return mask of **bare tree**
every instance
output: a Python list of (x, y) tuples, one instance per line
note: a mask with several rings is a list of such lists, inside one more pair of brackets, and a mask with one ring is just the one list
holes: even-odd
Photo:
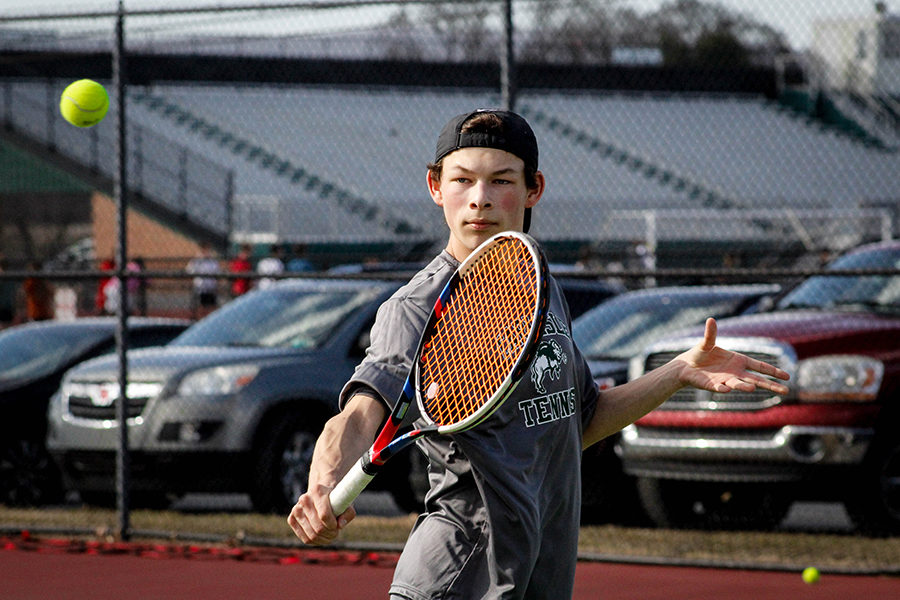
[(489, 28), (489, 19), (497, 14), (498, 2), (484, 1), (462, 4), (438, 4), (428, 5), (423, 12), (428, 26), (444, 46), (447, 60), (456, 61), (494, 61), (498, 55), (500, 36), (498, 30)]
[[(621, 47), (655, 47), (661, 50), (665, 64), (680, 65), (721, 65), (738, 66), (754, 63), (771, 63), (774, 56), (789, 49), (784, 34), (739, 12), (706, 0), (670, 0), (654, 11), (642, 14), (630, 7), (625, 0), (539, 0), (516, 3), (518, 29), (516, 33), (517, 59), (523, 62), (569, 64), (607, 64), (611, 59), (613, 49)], [(404, 2), (387, 25), (393, 38), (388, 46), (392, 57), (413, 59), (427, 55), (435, 59), (457, 61), (493, 61), (497, 59), (501, 37), (498, 15), (501, 4), (498, 0), (476, 0), (472, 2), (420, 5)], [(415, 24), (424, 21), (425, 27)]]
[(387, 21), (384, 28), (387, 38), (384, 42), (386, 57), (391, 59), (406, 60), (421, 60), (426, 58), (421, 38), (416, 35), (417, 23), (410, 17), (408, 5), (404, 4)]
[(660, 48), (666, 64), (686, 64), (716, 66), (728, 65), (739, 66), (753, 62), (758, 63), (769, 63), (774, 56), (789, 49), (785, 35), (770, 26), (759, 22), (746, 15), (731, 10), (718, 4), (701, 0), (675, 0), (662, 5), (658, 10), (647, 15), (646, 20), (651, 30), (657, 31)]
[(615, 39), (615, 13), (613, 8), (619, 0), (548, 0), (537, 4), (534, 20), (535, 26), (526, 32), (520, 55), (522, 61), (573, 64), (602, 64), (608, 62)]

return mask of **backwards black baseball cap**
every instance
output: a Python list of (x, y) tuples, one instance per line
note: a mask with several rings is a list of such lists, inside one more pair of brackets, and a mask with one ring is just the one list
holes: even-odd
[[(444, 127), (438, 137), (434, 162), (437, 163), (448, 154), (461, 148), (474, 147), (491, 148), (507, 151), (523, 160), (527, 169), (537, 170), (539, 157), (537, 140), (531, 127), (523, 117), (511, 111), (488, 109), (480, 109), (471, 112), (458, 115), (449, 121)], [(499, 118), (502, 124), (498, 131), (462, 131), (463, 127), (472, 117), (489, 112)], [(523, 231), (527, 233), (530, 227), (531, 217), (531, 208), (526, 208), (525, 213)]]

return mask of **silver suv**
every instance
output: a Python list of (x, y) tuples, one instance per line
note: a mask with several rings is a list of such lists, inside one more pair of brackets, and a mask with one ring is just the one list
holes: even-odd
[[(247, 492), (256, 510), (285, 512), (306, 488), (312, 448), (325, 421), (336, 412), (337, 394), (363, 355), (377, 308), (400, 284), (386, 281), (304, 279), (289, 281), (243, 296), (198, 322), (165, 347), (129, 352), (128, 415), (132, 473), (131, 496), (137, 505), (165, 505), (176, 496), (189, 492)], [(68, 488), (76, 490), (87, 503), (109, 503), (115, 488), (114, 467), (118, 436), (115, 413), (119, 395), (116, 357), (91, 360), (68, 372), (49, 406), (48, 450), (62, 469)], [(414, 509), (417, 503), (410, 484), (409, 458), (398, 459), (377, 483), (391, 491), (401, 508)]]

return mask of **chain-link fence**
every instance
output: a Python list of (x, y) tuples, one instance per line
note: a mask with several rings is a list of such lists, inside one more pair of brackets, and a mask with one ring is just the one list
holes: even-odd
[[(480, 107), (511, 107), (529, 120), (539, 140), (547, 190), (534, 211), (531, 233), (543, 243), (578, 317), (571, 330), (602, 385), (617, 385), (633, 375), (688, 346), (704, 316), (718, 316), (723, 343), (781, 365), (794, 376), (790, 395), (711, 396), (684, 392), (631, 428), (584, 454), (585, 519), (596, 522), (636, 522), (679, 527), (779, 527), (795, 500), (841, 502), (849, 528), (882, 534), (900, 531), (896, 394), (900, 291), (900, 226), (900, 16), (884, 2), (849, 16), (840, 2), (824, 2), (811, 14), (787, 4), (776, 17), (709, 2), (550, 1), (229, 3), (215, 8), (127, 1), (120, 16), (114, 2), (75, 2), (11, 11), (0, 17), (0, 252), (0, 318), (7, 324), (37, 322), (0, 333), (0, 379), (12, 381), (3, 408), (40, 396), (42, 405), (3, 415), (2, 500), (8, 504), (110, 501), (115, 491), (117, 364), (112, 355), (69, 369), (113, 349), (115, 323), (82, 317), (118, 314), (122, 281), (132, 324), (127, 341), (134, 347), (166, 342), (202, 316), (173, 346), (131, 355), (127, 391), (132, 503), (159, 507), (196, 493), (240, 495), (242, 509), (285, 512), (304, 488), (313, 442), (365, 347), (377, 303), (442, 248), (448, 234), (442, 215), (428, 196), (424, 176), (439, 129), (451, 116)], [(73, 128), (58, 115), (59, 93), (79, 78), (96, 79), (111, 93), (110, 115), (91, 129)], [(402, 510), (414, 510), (421, 498), (423, 464), (412, 454), (379, 479)], [(117, 265), (116, 146), (120, 116), (126, 125), (127, 264)], [(117, 18), (124, 22), (124, 116), (112, 68)]]

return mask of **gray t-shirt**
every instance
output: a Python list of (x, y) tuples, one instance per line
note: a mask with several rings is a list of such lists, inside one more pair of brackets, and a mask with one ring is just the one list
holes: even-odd
[[(418, 518), (397, 566), (390, 592), (415, 600), (446, 599), (554, 599), (571, 597), (577, 556), (581, 490), (580, 475), (582, 427), (595, 411), (597, 395), (587, 364), (571, 340), (569, 311), (559, 287), (550, 279), (550, 310), (534, 361), (511, 396), (486, 422), (467, 432), (426, 438), (417, 442), (428, 457), (430, 486), (424, 513)], [(341, 393), (341, 406), (361, 384), (372, 388), (393, 406), (405, 381), (422, 330), (436, 298), (459, 264), (449, 253), (443, 252), (379, 308), (367, 355)], [(418, 410), (410, 410), (412, 420), (418, 417)]]

